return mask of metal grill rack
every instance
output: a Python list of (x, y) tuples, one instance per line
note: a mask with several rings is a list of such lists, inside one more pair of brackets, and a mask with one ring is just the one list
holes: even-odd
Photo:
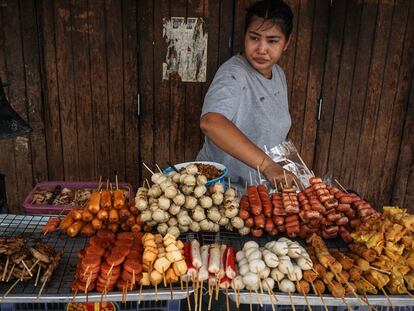
[[(244, 243), (252, 239), (250, 236), (241, 236), (236, 232), (222, 231), (224, 232), (210, 233), (205, 232), (201, 234), (200, 245), (216, 243), (231, 245), (237, 250), (241, 249)], [(254, 293), (250, 294), (248, 290), (242, 290), (240, 294), (240, 304), (259, 304), (268, 305), (274, 302), (267, 293), (262, 295)], [(390, 298), (394, 305), (403, 307), (408, 306), (412, 307), (414, 304), (414, 299), (407, 295), (389, 295)], [(367, 295), (370, 305), (388, 307), (389, 302), (384, 295)], [(341, 239), (327, 240), (327, 246), (331, 249), (335, 249), (341, 251), (347, 251), (346, 244)], [(335, 298), (331, 295), (324, 295), (323, 298), (327, 306), (342, 306), (346, 305), (342, 299)], [(291, 299), (287, 293), (275, 292), (278, 305), (291, 305)], [(345, 299), (348, 304), (352, 306), (367, 306), (362, 300), (352, 296), (347, 296)], [(309, 304), (313, 306), (321, 306), (322, 302), (320, 297), (310, 293), (307, 297)], [(294, 305), (307, 305), (303, 295), (296, 293), (291, 294)], [(274, 240), (271, 236), (267, 235), (254, 239), (261, 247), (268, 242)], [(236, 301), (236, 296), (233, 290), (229, 290), (229, 297), (232, 301)], [(305, 247), (305, 241), (299, 239), (298, 242)]]
[[(102, 298), (100, 293), (94, 292), (88, 294), (78, 293), (75, 297), (71, 291), (71, 284), (74, 278), (76, 270), (76, 265), (78, 261), (77, 253), (86, 245), (88, 238), (81, 237), (71, 238), (60, 231), (44, 235), (40, 228), (47, 223), (49, 216), (35, 216), (4, 214), (0, 214), (0, 236), (9, 237), (18, 236), (24, 237), (29, 245), (33, 246), (39, 241), (46, 242), (55, 249), (64, 251), (58, 267), (53, 273), (52, 277), (46, 285), (40, 297), (37, 297), (41, 286), (34, 287), (34, 279), (21, 282), (5, 297), (2, 296), (10, 287), (14, 283), (11, 281), (7, 282), (0, 282), (0, 303), (47, 302), (69, 302), (74, 299), (79, 302), (86, 301), (101, 301)], [(178, 300), (186, 298), (187, 294), (186, 289), (182, 290), (178, 287), (174, 286), (172, 289), (173, 299), (169, 289), (159, 288), (157, 298), (159, 300)], [(155, 299), (154, 292), (154, 288), (143, 288), (141, 299), (143, 301), (152, 301)], [(105, 301), (122, 301), (122, 292), (117, 292), (111, 292), (102, 299)], [(126, 301), (137, 301), (139, 294), (138, 290), (127, 293)], [(183, 235), (180, 237), (184, 240), (189, 240), (194, 237), (190, 234), (189, 236)], [(193, 289), (189, 289), (189, 294), (193, 293)]]

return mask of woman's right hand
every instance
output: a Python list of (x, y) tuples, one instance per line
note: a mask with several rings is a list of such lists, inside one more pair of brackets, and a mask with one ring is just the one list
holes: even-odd
[(262, 172), (266, 178), (273, 186), (275, 188), (281, 184), (286, 185), (287, 181), (287, 187), (291, 187), (295, 182), (300, 187), (302, 184), (294, 174), (286, 170), (281, 166), (269, 158), (264, 161), (264, 162), (261, 168)]

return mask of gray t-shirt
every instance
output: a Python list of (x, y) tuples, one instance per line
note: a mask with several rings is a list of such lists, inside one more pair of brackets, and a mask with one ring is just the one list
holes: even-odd
[[(265, 145), (270, 148), (284, 141), (289, 131), (291, 124), (291, 120), (288, 108), (288, 103), (286, 79), (283, 71), (277, 64), (272, 68), (272, 79), (267, 79), (254, 69), (242, 55), (236, 55), (231, 58), (219, 68), (205, 97), (201, 116), (213, 111), (224, 116), (233, 123), (254, 143), (262, 150)], [(249, 180), (249, 171), (255, 173), (253, 169), (233, 157), (222, 150), (206, 137), (204, 144), (197, 157), (197, 161), (213, 161), (221, 163), (227, 167), (233, 185), (241, 189), (245, 188), (245, 182)]]

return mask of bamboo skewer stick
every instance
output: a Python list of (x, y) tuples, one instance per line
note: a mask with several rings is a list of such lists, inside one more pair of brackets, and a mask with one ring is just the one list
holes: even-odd
[(349, 304), (345, 299), (344, 297), (339, 298), (342, 300), (347, 307), (348, 310), (351, 311), (353, 310)]
[(40, 276), (41, 266), (39, 266), (35, 282), (34, 286), (37, 287), (38, 281)]
[(199, 309), (200, 311), (202, 310), (202, 306), (203, 290), (203, 282), (200, 282), (200, 298)]
[(91, 266), (88, 265), (85, 270), (83, 274), (83, 278), (89, 270), (89, 267)]
[(414, 298), (414, 295), (412, 294), (407, 290), (406, 293), (408, 295), (412, 298)]
[(252, 311), (252, 298), (251, 297), (252, 291), (250, 288), (249, 295), (249, 299), (250, 311)]
[(182, 275), (180, 275), (180, 290), (183, 291), (183, 286)]
[[(309, 311), (312, 311), (312, 309), (307, 298), (307, 296), (305, 292), (303, 290), (303, 295)], [(299, 290), (299, 282), (300, 281), (296, 280), (296, 285)]]
[(334, 179), (334, 180), (341, 189), (342, 190), (346, 193), (348, 193), (348, 192), (344, 186), (336, 179)]
[(164, 269), (163, 267), (162, 273), (163, 279), (164, 287), (167, 287), (167, 283)]
[(288, 181), (287, 178), (286, 171), (285, 170), (283, 171), (284, 175), (285, 182), (287, 187), (289, 187)]
[(40, 297), (46, 284), (48, 280), (48, 278), (46, 278), (43, 283), (40, 290), (38, 295), (36, 299), (39, 300)]
[(261, 307), (263, 307), (263, 304), (260, 297), (259, 298), (259, 294), (257, 290), (255, 288), (254, 292), (255, 291), (257, 299)]
[(302, 158), (299, 153), (297, 153), (298, 157), (302, 164), (305, 168), (305, 170), (309, 173), (307, 174), (312, 175), (312, 174), (310, 170)]
[(234, 294), (235, 294), (235, 298), (236, 302), (235, 300), (236, 306), (238, 308), (239, 308), (238, 299), (238, 293), (237, 288), (233, 288)]
[(216, 281), (215, 296), (215, 300), (218, 301), (219, 285), (221, 280), (218, 275), (217, 273), (216, 277), (217, 283)]
[(164, 173), (163, 172), (158, 164), (155, 164), (160, 173)]
[(142, 282), (140, 282), (140, 286), (138, 300), (138, 306), (140, 304), (142, 295), (142, 285), (143, 287)]
[(261, 176), (259, 166), (257, 166), (257, 170), (259, 179), (259, 184), (262, 184), (261, 180)]
[(256, 269), (256, 273), (259, 280), (259, 286), (261, 295), (263, 295), (263, 288), (262, 284), (260, 280), (260, 275), (258, 269)]
[(143, 166), (153, 175), (156, 174), (144, 163), (146, 162), (142, 162)]
[(272, 297), (270, 290), (270, 288), (267, 284), (267, 289), (269, 297), (271, 303), (272, 311), (276, 311), (274, 306), (273, 299), (273, 295)]
[(230, 311), (229, 303), (228, 290), (228, 286), (227, 284), (225, 288), (226, 292), (226, 307), (227, 309), (225, 310)]
[(389, 275), (391, 275), (391, 272), (389, 271), (384, 270), (371, 266), (370, 265), (370, 269), (373, 270)]
[(156, 283), (155, 286), (155, 301), (158, 302), (158, 288)]
[(77, 288), (72, 298), (71, 303), (74, 303), (76, 298), (77, 292), (78, 294), (78, 290)]
[(380, 288), (382, 292), (386, 298), (388, 302), (392, 308), (394, 310), (395, 310), (395, 306), (388, 295), (385, 291), (383, 287), (380, 287)]
[(211, 309), (211, 304), (214, 290), (213, 285), (212, 286), (209, 282), (208, 287), (209, 285), (209, 296), (208, 311), (212, 310)]
[(172, 284), (170, 281), (169, 283), (170, 295), (172, 301), (173, 299), (173, 295)]
[(7, 256), (7, 258), (3, 273), (1, 280), (3, 282), (4, 282), (7, 274), (7, 271), (9, 263), (10, 256)]
[(20, 279), (17, 279), (15, 283), (12, 284), (9, 288), (4, 294), (0, 300), (1, 301), (3, 301), (6, 297), (13, 289), (20, 281)]
[(272, 288), (270, 288), (270, 286), (266, 278), (264, 280), (266, 285), (268, 289), (271, 293), (276, 303), (278, 300)]
[(8, 282), (9, 281), (11, 277), (15, 267), (15, 263), (13, 263), (12, 267), (7, 278), (6, 282)]
[(315, 286), (313, 282), (310, 282), (313, 290), (315, 294), (319, 296), (323, 305), (325, 309), (325, 311), (329, 311), (329, 310), (323, 298), (322, 293), (320, 293), (317, 291)]
[[(114, 264), (112, 264), (108, 272), (107, 273), (108, 277), (112, 272), (112, 270), (114, 266)], [(87, 266), (87, 268), (88, 268), (88, 267)]]
[(35, 267), (40, 261), (41, 260), (37, 259), (34, 264), (30, 267), (30, 271), (32, 271)]
[(91, 280), (92, 276), (92, 272), (91, 270), (87, 280), (85, 290), (85, 294), (87, 294)]
[(295, 305), (293, 301), (293, 298), (290, 292), (291, 291), (288, 291), (288, 295), (290, 300), (293, 311), (296, 311)]
[(31, 278), (32, 276), (33, 278), (33, 274), (32, 274), (30, 269), (28, 267), (24, 260), (21, 260), (21, 262), (26, 270), (27, 270)]
[(194, 292), (194, 300), (195, 304), (194, 309), (196, 311), (198, 310), (198, 280), (197, 282), (198, 278), (198, 275), (196, 275), (195, 286), (195, 288), (193, 284)]
[(191, 311), (190, 295), (189, 294), (188, 279), (188, 277), (186, 277), (186, 286), (187, 298), (188, 310)]
[(378, 309), (370, 304), (366, 293), (364, 290), (364, 294), (363, 292), (365, 299), (365, 301), (369, 308), (369, 310), (373, 310), (378, 311)]

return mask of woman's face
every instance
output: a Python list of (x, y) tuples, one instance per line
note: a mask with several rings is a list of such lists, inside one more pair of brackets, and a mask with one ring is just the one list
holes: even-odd
[(284, 34), (278, 26), (268, 21), (264, 23), (262, 18), (255, 17), (248, 27), (245, 35), (244, 46), (244, 55), (250, 64), (260, 73), (267, 78), (271, 78), (271, 72), (273, 65), (278, 62), (283, 52), (287, 49), (289, 42)]

